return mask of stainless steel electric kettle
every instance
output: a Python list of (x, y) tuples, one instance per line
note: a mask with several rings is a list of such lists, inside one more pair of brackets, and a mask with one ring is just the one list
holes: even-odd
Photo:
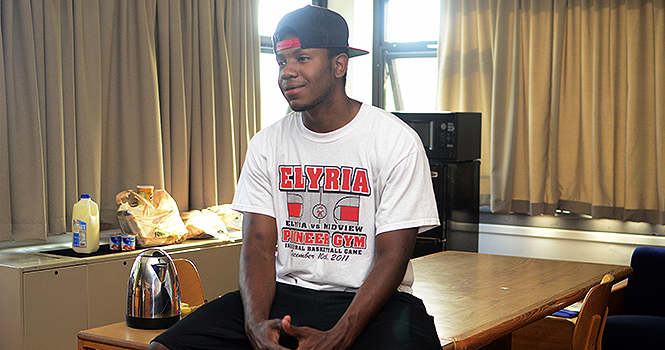
[(180, 287), (175, 267), (171, 258), (163, 249), (146, 249), (137, 256), (133, 264), (128, 281), (126, 322), (129, 327), (144, 329), (161, 329), (168, 328), (179, 320), (181, 315), (180, 302)]

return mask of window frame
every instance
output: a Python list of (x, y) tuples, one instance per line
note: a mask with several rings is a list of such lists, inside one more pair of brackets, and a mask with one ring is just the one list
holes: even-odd
[(386, 95), (385, 86), (386, 78), (390, 76), (391, 88), (393, 92), (394, 104), (397, 111), (402, 110), (403, 105), (402, 100), (398, 77), (393, 70), (386, 69), (386, 67), (395, 67), (395, 59), (410, 58), (420, 58), (437, 57), (438, 41), (398, 42), (389, 42), (385, 41), (385, 35), (387, 27), (386, 18), (386, 9), (388, 0), (374, 0), (373, 16), (373, 29), (374, 27), (372, 58), (373, 62), (372, 81), (372, 104), (377, 107), (386, 108)]

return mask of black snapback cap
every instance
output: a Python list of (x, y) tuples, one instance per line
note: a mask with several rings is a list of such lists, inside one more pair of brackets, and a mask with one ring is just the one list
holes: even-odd
[[(275, 53), (281, 50), (293, 47), (310, 48), (348, 48), (348, 57), (353, 57), (363, 55), (368, 53), (368, 51), (349, 47), (348, 42), (349, 32), (346, 20), (339, 14), (326, 8), (312, 5), (308, 5), (304, 7), (287, 14), (282, 18), (278, 24), (273, 37), (273, 47)], [(295, 34), (297, 38), (288, 40), (283, 38), (291, 34)]]

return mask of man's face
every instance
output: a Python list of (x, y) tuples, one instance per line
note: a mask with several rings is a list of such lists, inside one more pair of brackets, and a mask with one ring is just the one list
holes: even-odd
[(279, 76), (278, 80), (281, 91), (292, 109), (296, 111), (305, 111), (310, 110), (318, 106), (330, 96), (334, 90), (335, 78), (331, 59), (329, 59), (327, 49), (312, 48), (304, 49), (297, 47), (285, 49), (277, 52), (276, 57), (279, 67)]

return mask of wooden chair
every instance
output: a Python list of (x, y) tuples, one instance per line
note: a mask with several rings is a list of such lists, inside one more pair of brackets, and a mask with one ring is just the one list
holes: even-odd
[(591, 288), (585, 297), (578, 316), (574, 318), (548, 317), (525, 327), (513, 333), (512, 350), (601, 350), (601, 341), (608, 310), (608, 301), (614, 279), (613, 275), (608, 274), (604, 276), (599, 284)]
[(606, 274), (599, 284), (591, 288), (584, 300), (574, 328), (573, 339), (572, 346), (573, 350), (591, 350), (595, 349), (600, 350), (604, 328), (608, 312), (608, 302), (614, 279), (614, 275)]
[(176, 269), (180, 286), (181, 301), (188, 304), (193, 307), (201, 306), (205, 301), (203, 289), (198, 271), (193, 263), (187, 259), (173, 259), (174, 264)]

